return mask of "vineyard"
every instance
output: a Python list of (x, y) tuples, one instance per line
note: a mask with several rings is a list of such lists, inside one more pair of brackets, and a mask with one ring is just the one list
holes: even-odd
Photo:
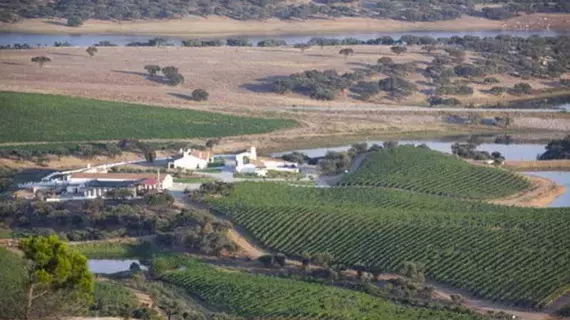
[(309, 283), (295, 280), (248, 274), (235, 271), (220, 269), (195, 261), (187, 260), (184, 264), (186, 270), (166, 272), (161, 279), (167, 282), (185, 288), (189, 294), (196, 296), (209, 305), (243, 317), (260, 317), (274, 319), (333, 319), (337, 320), (350, 319), (410, 320), (415, 319), (429, 320), (443, 319), (454, 320), (483, 319), (482, 317), (436, 310), (413, 308), (395, 304), (363, 293), (335, 287)]
[(467, 290), (479, 297), (524, 306), (543, 307), (562, 294), (570, 279), (570, 209), (540, 209), (505, 207), (478, 202), (381, 188), (300, 188), (283, 184), (250, 182), (237, 185), (230, 196), (205, 200), (216, 210), (227, 215), (250, 232), (266, 246), (289, 255), (299, 256), (304, 252), (330, 252), (338, 262), (350, 265), (362, 264), (369, 269), (391, 272), (397, 271), (404, 261), (424, 262), (429, 278)]
[(519, 192), (529, 187), (529, 182), (521, 176), (504, 170), (493, 168), (474, 166), (458, 158), (425, 148), (410, 146), (401, 146), (396, 148), (375, 152), (367, 156), (357, 171), (347, 176), (341, 181), (341, 185), (348, 186), (375, 186), (407, 190), (415, 192), (475, 199), (498, 198)]
[(0, 117), (0, 142), (57, 141), (57, 142), (131, 139), (164, 139), (211, 137), (219, 137), (235, 135), (263, 133), (295, 126), (296, 121), (284, 119), (268, 119), (237, 116), (191, 110), (175, 109), (106, 101), (51, 95), (9, 92), (0, 92), (0, 104), (2, 108), (2, 117)]

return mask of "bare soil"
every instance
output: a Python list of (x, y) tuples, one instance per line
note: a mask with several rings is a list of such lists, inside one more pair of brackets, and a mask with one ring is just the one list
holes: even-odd
[(531, 180), (532, 185), (531, 189), (502, 199), (492, 201), (493, 203), (505, 205), (528, 207), (546, 207), (555, 200), (559, 196), (566, 192), (566, 188), (548, 179), (534, 176), (528, 176), (527, 178)]
[(271, 19), (263, 21), (239, 21), (224, 17), (211, 16), (206, 18), (193, 16), (181, 19), (161, 20), (144, 20), (116, 22), (90, 19), (79, 27), (67, 27), (63, 19), (26, 19), (22, 22), (13, 24), (5, 23), (0, 23), (0, 31), (9, 32), (52, 33), (85, 33), (108, 34), (134, 34), (163, 35), (193, 37), (217, 37), (237, 35), (264, 35), (315, 34), (363, 32), (434, 30), (459, 31), (498, 30), (502, 29), (515, 30), (568, 30), (570, 26), (570, 15), (564, 14), (532, 14), (513, 18), (505, 21), (499, 21), (467, 16), (452, 21), (422, 22), (410, 22), (386, 19), (356, 18), (341, 18), (301, 20), (285, 20)]
[(510, 169), (518, 171), (570, 171), (570, 160), (537, 160), (535, 161), (506, 161), (503, 167)]

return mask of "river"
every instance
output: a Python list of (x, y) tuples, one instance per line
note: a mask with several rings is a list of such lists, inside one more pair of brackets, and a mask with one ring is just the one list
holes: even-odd
[[(510, 144), (484, 143), (479, 145), (477, 149), (482, 151), (486, 151), (490, 153), (496, 151), (500, 152), (507, 160), (536, 160), (537, 156), (545, 151), (544, 144)], [(431, 149), (447, 153), (451, 153), (451, 146), (457, 141), (427, 140), (401, 140), (399, 144), (415, 144), (413, 145), (425, 144)], [(272, 154), (272, 156), (279, 157), (284, 154), (296, 151), (304, 153), (311, 157), (321, 157), (325, 155), (327, 151), (346, 151), (352, 146), (348, 145), (327, 148), (319, 148), (294, 150), (283, 152), (279, 152)], [(367, 145), (377, 144), (382, 145), (384, 141), (378, 140), (369, 140)]]
[[(323, 37), (339, 39), (350, 38), (348, 37), (364, 40), (375, 39), (384, 36), (390, 36), (397, 40), (403, 35), (430, 36), (436, 38), (448, 38), (454, 36), (461, 36), (470, 35), (482, 37), (493, 37), (499, 35), (508, 35), (526, 37), (533, 35), (548, 36), (553, 36), (565, 34), (560, 32), (550, 31), (517, 31), (495, 30), (489, 30), (487, 31), (455, 31), (451, 32), (447, 31), (425, 31), (391, 32), (357, 33), (351, 33), (304, 35), (249, 36), (247, 35), (232, 37), (233, 38), (245, 38), (256, 44), (258, 41), (266, 39), (274, 39), (283, 40), (290, 44), (307, 43), (312, 37)], [(31, 46), (53, 46), (55, 42), (68, 42), (73, 46), (88, 46), (106, 40), (118, 45), (125, 45), (131, 42), (145, 42), (157, 36), (145, 35), (113, 34), (49, 34), (17, 33), (7, 32), (5, 33), (0, 33), (0, 45), (19, 44), (27, 44)], [(161, 36), (176, 45), (180, 45), (181, 40), (197, 37), (173, 37)]]
[(89, 270), (94, 273), (105, 274), (111, 274), (124, 271), (128, 271), (132, 263), (138, 263), (142, 270), (146, 270), (148, 267), (143, 266), (139, 260), (129, 259), (120, 260), (114, 259), (89, 259), (88, 264)]

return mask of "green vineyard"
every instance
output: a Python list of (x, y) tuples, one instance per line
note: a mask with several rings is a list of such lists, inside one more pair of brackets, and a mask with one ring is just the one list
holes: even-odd
[(224, 310), (229, 313), (247, 317), (262, 317), (266, 319), (329, 319), (342, 320), (346, 319), (417, 320), (433, 320), (440, 319), (453, 320), (484, 319), (482, 317), (436, 310), (413, 308), (395, 304), (385, 300), (355, 291), (329, 286), (288, 279), (249, 274), (217, 268), (196, 261), (186, 260), (184, 264), (186, 270), (166, 272), (161, 279), (175, 285), (185, 288), (189, 294), (196, 296), (209, 305)]
[(230, 196), (206, 199), (212, 208), (232, 218), (268, 247), (289, 255), (299, 256), (304, 252), (328, 252), (339, 262), (349, 265), (363, 264), (370, 270), (394, 272), (406, 261), (423, 262), (426, 266), (427, 274), (430, 278), (467, 290), (479, 297), (525, 306), (541, 307), (547, 305), (563, 293), (562, 289), (570, 282), (570, 209), (540, 209), (507, 207), (451, 198), (380, 188), (304, 188), (275, 183), (249, 183), (237, 184)]
[(498, 198), (519, 192), (529, 187), (529, 182), (523, 177), (507, 171), (493, 168), (474, 166), (459, 158), (426, 148), (410, 146), (402, 146), (392, 149), (388, 149), (372, 153), (366, 157), (357, 171), (347, 176), (341, 181), (341, 185), (348, 186), (374, 186), (407, 190), (415, 192), (475, 199)]

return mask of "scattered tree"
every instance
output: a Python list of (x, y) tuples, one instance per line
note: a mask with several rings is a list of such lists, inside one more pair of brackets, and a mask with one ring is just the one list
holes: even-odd
[(98, 51), (98, 50), (95, 46), (91, 46), (87, 48), (86, 51), (89, 55), (92, 58)]
[(423, 46), (422, 49), (423, 50), (427, 52), (429, 54), (430, 54), (437, 50), (437, 45), (435, 44), (430, 44)]
[(391, 51), (396, 54), (398, 55), (402, 55), (400, 54), (407, 52), (407, 47), (403, 46), (393, 46), (392, 48), (391, 46)]
[(532, 92), (532, 87), (530, 84), (526, 83), (517, 83), (519, 84), (515, 84), (513, 88), (509, 90), (509, 93), (518, 95), (519, 94), (531, 94)]
[(153, 77), (157, 75), (157, 74), (161, 69), (161, 67), (157, 65), (147, 65), (143, 68), (149, 73), (149, 75)]
[(38, 56), (31, 58), (31, 61), (38, 64), (41, 69), (45, 63), (50, 62), (51, 62), (51, 59), (49, 57), (43, 56)]
[(344, 48), (339, 51), (340, 56), (341, 55), (344, 55), (345, 59), (349, 56), (354, 54), (354, 50), (350, 48)]
[(196, 101), (205, 101), (207, 100), (209, 96), (208, 92), (202, 89), (197, 89), (192, 92), (192, 99)]
[(308, 44), (300, 43), (302, 44), (297, 44), (293, 47), (300, 49), (300, 50), (303, 54), (305, 51), (306, 50), (310, 48), (312, 46)]
[(155, 150), (147, 147), (145, 150), (143, 150), (145, 158), (146, 161), (150, 163), (154, 163), (155, 160), (157, 155)]

